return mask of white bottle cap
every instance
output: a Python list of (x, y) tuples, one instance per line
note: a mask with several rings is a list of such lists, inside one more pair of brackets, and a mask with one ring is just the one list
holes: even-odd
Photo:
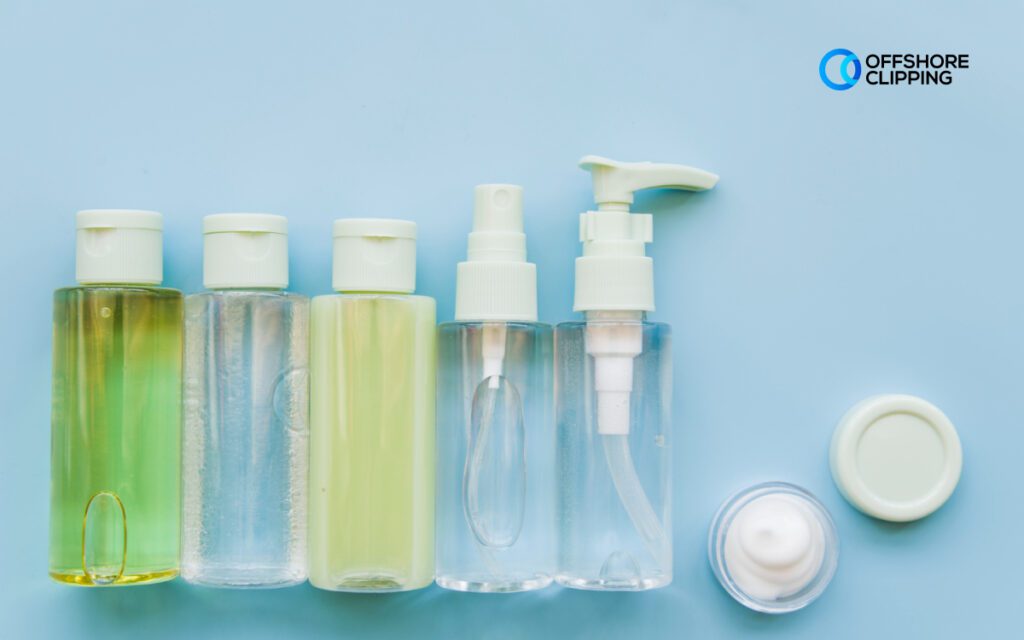
[(97, 209), (79, 211), (76, 216), (77, 238), (76, 245), (76, 279), (81, 284), (122, 284), (159, 285), (162, 281), (162, 216), (158, 212), (138, 210)]
[(580, 160), (580, 166), (592, 173), (594, 196), (599, 210), (586, 212), (580, 215), (580, 240), (583, 244), (583, 256), (576, 259), (575, 311), (654, 311), (653, 260), (645, 255), (645, 244), (653, 241), (652, 217), (648, 214), (630, 214), (629, 207), (633, 202), (633, 193), (640, 189), (661, 188), (700, 191), (714, 187), (719, 177), (703, 170), (681, 165), (640, 162), (626, 163), (595, 156), (586, 156)]
[(849, 410), (839, 423), (833, 435), (830, 453), (830, 464), (835, 483), (848, 501), (863, 512), (880, 519), (896, 522), (912, 521), (929, 515), (945, 503), (957, 487), (962, 467), (962, 450), (956, 430), (951, 422), (937, 407), (918, 397), (907, 395), (882, 395), (866, 399)]
[(455, 317), (456, 321), (537, 321), (536, 266), (526, 261), (526, 236), (523, 232), (522, 187), (508, 184), (488, 184), (476, 186), (473, 229), (468, 238), (467, 261), (458, 263), (456, 294)]
[(416, 273), (416, 240), (417, 228), (414, 222), (404, 220), (364, 218), (360, 219), (339, 219), (334, 222), (333, 289), (339, 292), (352, 292), (412, 293), (415, 289)]
[(283, 289), (287, 287), (289, 277), (288, 266), (287, 219), (282, 216), (258, 213), (223, 213), (206, 216), (203, 223), (204, 243), (204, 286), (210, 289), (231, 289), (254, 288)]

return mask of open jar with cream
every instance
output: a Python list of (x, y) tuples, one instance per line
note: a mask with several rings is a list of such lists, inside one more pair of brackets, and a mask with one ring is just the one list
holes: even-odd
[(713, 520), (709, 536), (709, 559), (716, 577), (729, 594), (749, 609), (771, 614), (786, 613), (803, 608), (822, 594), (835, 573), (838, 557), (838, 535), (828, 511), (814, 496), (796, 485), (778, 482), (755, 485), (734, 495), (723, 504)]

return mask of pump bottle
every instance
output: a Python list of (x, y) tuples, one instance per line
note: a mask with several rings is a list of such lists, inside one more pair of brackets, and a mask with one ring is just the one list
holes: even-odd
[(410, 221), (382, 219), (345, 219), (335, 221), (333, 286), (337, 294), (314, 297), (311, 310), (311, 412), (309, 542), (309, 578), (313, 586), (328, 590), (365, 592), (402, 591), (429, 586), (434, 574), (435, 390), (436, 344), (435, 303), (432, 298), (412, 294), (415, 288), (416, 224)]
[(284, 291), (288, 284), (287, 220), (281, 216), (262, 214), (216, 214), (204, 218), (204, 284), (209, 291), (187, 296), (185, 306), (185, 348), (182, 576), (191, 583), (223, 587), (280, 587), (306, 581), (306, 542), (308, 411), (308, 298)]
[(468, 260), (458, 264), (455, 321), (442, 324), (439, 329), (438, 408), (437, 584), (448, 589), (482, 592), (511, 592), (542, 588), (551, 582), (554, 571), (554, 429), (551, 397), (552, 333), (550, 326), (537, 322), (536, 267), (527, 261), (522, 215), (522, 187), (495, 184), (476, 186), (473, 230), (469, 235)]
[(681, 165), (618, 162), (588, 155), (581, 160), (581, 167), (592, 173), (597, 210), (580, 214), (580, 232), (584, 255), (576, 260), (575, 311), (585, 313), (585, 321), (559, 324), (556, 330), (556, 413), (558, 440), (559, 506), (559, 583), (574, 588), (602, 590), (643, 590), (668, 585), (672, 578), (671, 496), (671, 416), (672, 395), (670, 330), (668, 325), (646, 321), (646, 313), (654, 311), (653, 260), (645, 255), (644, 245), (653, 240), (651, 215), (629, 213), (635, 190), (665, 188), (699, 191), (712, 188), (719, 178), (711, 173)]
[(171, 579), (178, 574), (180, 517), (180, 420), (183, 298), (180, 292), (159, 287), (162, 280), (162, 217), (157, 212), (131, 210), (90, 210), (77, 213), (76, 287), (60, 289), (54, 295), (49, 574), (58, 582), (90, 586), (141, 584)]

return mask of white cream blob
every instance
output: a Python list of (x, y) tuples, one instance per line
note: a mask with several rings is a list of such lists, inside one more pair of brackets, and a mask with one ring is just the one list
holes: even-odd
[(780, 600), (799, 592), (813, 581), (822, 567), (826, 550), (826, 534), (815, 510), (803, 499), (796, 495), (776, 493), (762, 496), (743, 506), (729, 524), (724, 543), (724, 563), (731, 578), (739, 589), (750, 597), (764, 601)]

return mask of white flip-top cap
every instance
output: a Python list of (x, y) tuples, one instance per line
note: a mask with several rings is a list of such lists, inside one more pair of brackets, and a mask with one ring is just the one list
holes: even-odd
[(282, 289), (288, 286), (288, 265), (287, 220), (284, 216), (259, 213), (221, 213), (204, 217), (204, 286), (210, 289), (238, 289), (253, 288)]
[(162, 216), (158, 212), (139, 210), (97, 209), (79, 211), (76, 216), (76, 280), (81, 284), (124, 284), (159, 285), (162, 281)]
[(592, 173), (594, 198), (599, 210), (586, 212), (580, 215), (580, 240), (583, 244), (583, 255), (576, 260), (574, 311), (650, 311), (654, 310), (653, 260), (645, 255), (645, 244), (653, 241), (652, 215), (630, 213), (634, 192), (643, 189), (660, 188), (699, 191), (710, 189), (718, 182), (718, 176), (703, 170), (681, 165), (644, 162), (620, 162), (597, 156), (586, 156), (580, 160), (580, 167)]
[(339, 292), (350, 292), (412, 293), (415, 289), (416, 273), (416, 243), (417, 227), (413, 221), (377, 218), (336, 219), (333, 229), (334, 242), (333, 263), (333, 289)]
[(923, 518), (941, 507), (949, 498), (958, 484), (962, 467), (962, 450), (956, 430), (951, 422), (937, 407), (918, 397), (907, 395), (881, 395), (866, 399), (849, 410), (840, 421), (833, 435), (830, 453), (831, 470), (837, 486), (850, 503), (867, 514), (887, 521), (904, 522)]
[(455, 319), (459, 321), (536, 321), (537, 315), (535, 265), (526, 261), (526, 236), (523, 230), (522, 187), (508, 184), (486, 184), (475, 187), (475, 200), (473, 229), (468, 238), (467, 260), (457, 265), (457, 279)]

